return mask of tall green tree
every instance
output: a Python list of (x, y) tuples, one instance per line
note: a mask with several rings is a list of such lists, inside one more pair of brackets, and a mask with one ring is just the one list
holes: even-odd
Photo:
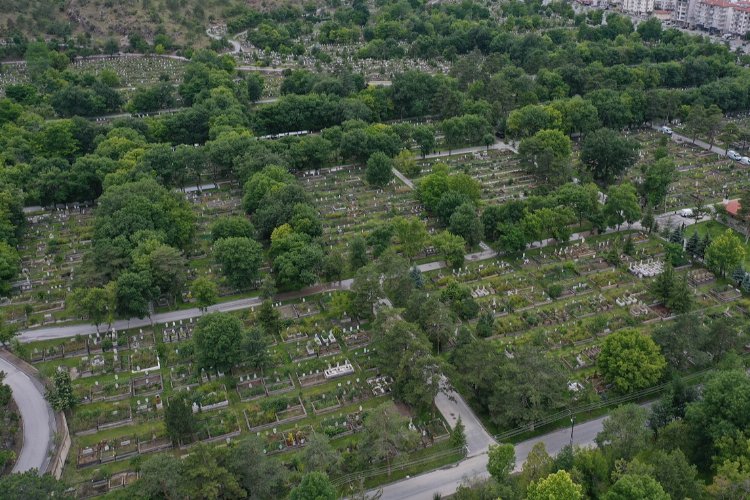
[(607, 381), (614, 384), (618, 391), (625, 393), (645, 388), (656, 384), (662, 376), (666, 367), (666, 362), (658, 347), (650, 337), (634, 329), (623, 329), (608, 336), (603, 343), (601, 352), (597, 360), (597, 367)]
[(226, 313), (214, 312), (202, 316), (198, 321), (194, 331), (193, 340), (198, 361), (200, 366), (207, 369), (211, 368), (223, 371), (228, 371), (242, 358), (241, 347), (243, 335), (243, 328), (241, 320), (235, 316)]

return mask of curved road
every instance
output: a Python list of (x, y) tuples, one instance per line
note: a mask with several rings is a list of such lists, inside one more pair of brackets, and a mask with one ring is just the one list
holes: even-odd
[(52, 409), (44, 397), (44, 388), (38, 380), (28, 375), (11, 362), (12, 358), (6, 351), (0, 351), (0, 371), (7, 373), (3, 382), (11, 388), (14, 400), (22, 416), (24, 444), (12, 472), (24, 472), (34, 468), (42, 472), (46, 471), (50, 460), (48, 452), (54, 445), (55, 420)]

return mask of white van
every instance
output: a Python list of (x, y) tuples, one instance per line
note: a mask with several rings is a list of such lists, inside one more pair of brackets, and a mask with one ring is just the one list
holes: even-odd
[(744, 165), (750, 165), (750, 158), (746, 156), (744, 156), (740, 158), (739, 162)]
[(668, 135), (672, 135), (673, 133), (672, 129), (670, 127), (666, 126), (662, 126), (659, 130), (663, 133)]
[(728, 150), (726, 156), (731, 159), (737, 161), (741, 159), (741, 155), (735, 151), (733, 150)]
[(678, 210), (678, 215), (684, 217), (691, 217), (695, 214), (694, 213), (692, 209), (683, 209), (679, 211)]

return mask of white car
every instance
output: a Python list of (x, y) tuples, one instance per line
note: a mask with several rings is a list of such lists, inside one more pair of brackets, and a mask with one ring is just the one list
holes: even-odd
[(740, 158), (739, 162), (744, 165), (750, 165), (750, 158), (746, 156), (744, 156)]
[(679, 211), (678, 210), (678, 215), (682, 217), (692, 217), (693, 215), (693, 210), (691, 209), (683, 209)]
[(668, 135), (672, 135), (673, 134), (673, 130), (669, 127), (667, 126), (663, 126), (658, 130), (663, 133)]
[(728, 150), (726, 156), (731, 159), (737, 161), (741, 159), (742, 158), (740, 154), (733, 150)]

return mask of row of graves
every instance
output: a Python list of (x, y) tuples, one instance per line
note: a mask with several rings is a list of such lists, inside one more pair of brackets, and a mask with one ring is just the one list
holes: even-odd
[(416, 200), (411, 189), (396, 178), (383, 189), (375, 189), (365, 184), (365, 169), (352, 166), (344, 166), (306, 172), (301, 175), (300, 182), (311, 195), (318, 210), (321, 215), (324, 229), (323, 240), (328, 246), (348, 245), (348, 240), (354, 236), (369, 232), (377, 223), (385, 221), (397, 216), (420, 217), (426, 220), (423, 209)]
[[(580, 346), (579, 351), (619, 328), (663, 320), (671, 315), (649, 292), (649, 283), (663, 268), (662, 245), (645, 234), (630, 233), (634, 248), (631, 256), (619, 254), (619, 264), (613, 264), (607, 257), (614, 251), (621, 251), (624, 236), (610, 234), (529, 251), (515, 259), (500, 258), (470, 263), (459, 269), (442, 269), (428, 273), (428, 287), (439, 289), (455, 281), (465, 288), (481, 309), (494, 314), (494, 339), (512, 343), (525, 342), (529, 339), (540, 339), (551, 349)], [(575, 369), (584, 368), (590, 364), (567, 359), (566, 366)], [(715, 299), (699, 304), (705, 306), (716, 305)], [(582, 361), (593, 356), (581, 356)]]
[[(325, 44), (319, 43), (315, 29), (312, 33), (302, 35), (298, 40), (302, 45), (316, 49), (305, 55), (285, 54), (252, 45), (241, 35), (242, 53), (235, 55), (242, 64), (256, 65), (261, 64), (275, 68), (285, 67), (302, 68), (317, 72), (327, 72), (334, 73), (342, 66), (349, 67), (355, 73), (362, 73), (368, 81), (386, 81), (391, 80), (393, 76), (410, 70), (415, 70), (433, 74), (438, 73), (447, 74), (450, 69), (450, 65), (447, 61), (439, 60), (426, 60), (408, 57), (386, 60), (359, 57), (358, 51), (364, 47), (364, 42), (354, 42), (347, 44)], [(404, 53), (408, 53), (409, 45), (404, 42), (397, 42), (404, 49)]]
[(464, 172), (479, 182), (482, 187), (482, 200), (490, 204), (500, 204), (515, 199), (521, 199), (535, 187), (535, 179), (520, 163), (519, 156), (508, 150), (490, 150), (451, 156), (449, 157), (428, 160), (420, 162), (422, 169), (420, 175), (428, 175), (432, 170), (432, 166), (437, 162), (447, 164), (454, 171), (460, 171)]
[[(690, 143), (678, 143), (670, 140), (667, 145), (668, 157), (675, 161), (676, 171), (675, 179), (669, 187), (665, 202), (656, 207), (659, 211), (671, 211), (695, 206), (698, 199), (704, 204), (718, 203), (723, 200), (736, 198), (750, 187), (750, 167), (744, 165)], [(640, 158), (636, 166), (630, 170), (629, 177), (636, 183), (642, 181), (644, 168), (653, 162), (653, 153), (658, 147), (663, 134), (653, 130), (645, 130), (632, 135), (640, 144)]]
[(21, 243), (18, 247), (21, 258), (21, 273), (13, 287), (13, 293), (10, 298), (3, 299), (0, 305), (9, 321), (14, 322), (27, 321), (32, 324), (48, 323), (65, 317), (66, 298), (71, 291), (76, 272), (90, 243), (90, 234), (93, 221), (93, 210), (89, 205), (75, 203), (48, 210), (41, 209), (26, 216), (28, 226)]

